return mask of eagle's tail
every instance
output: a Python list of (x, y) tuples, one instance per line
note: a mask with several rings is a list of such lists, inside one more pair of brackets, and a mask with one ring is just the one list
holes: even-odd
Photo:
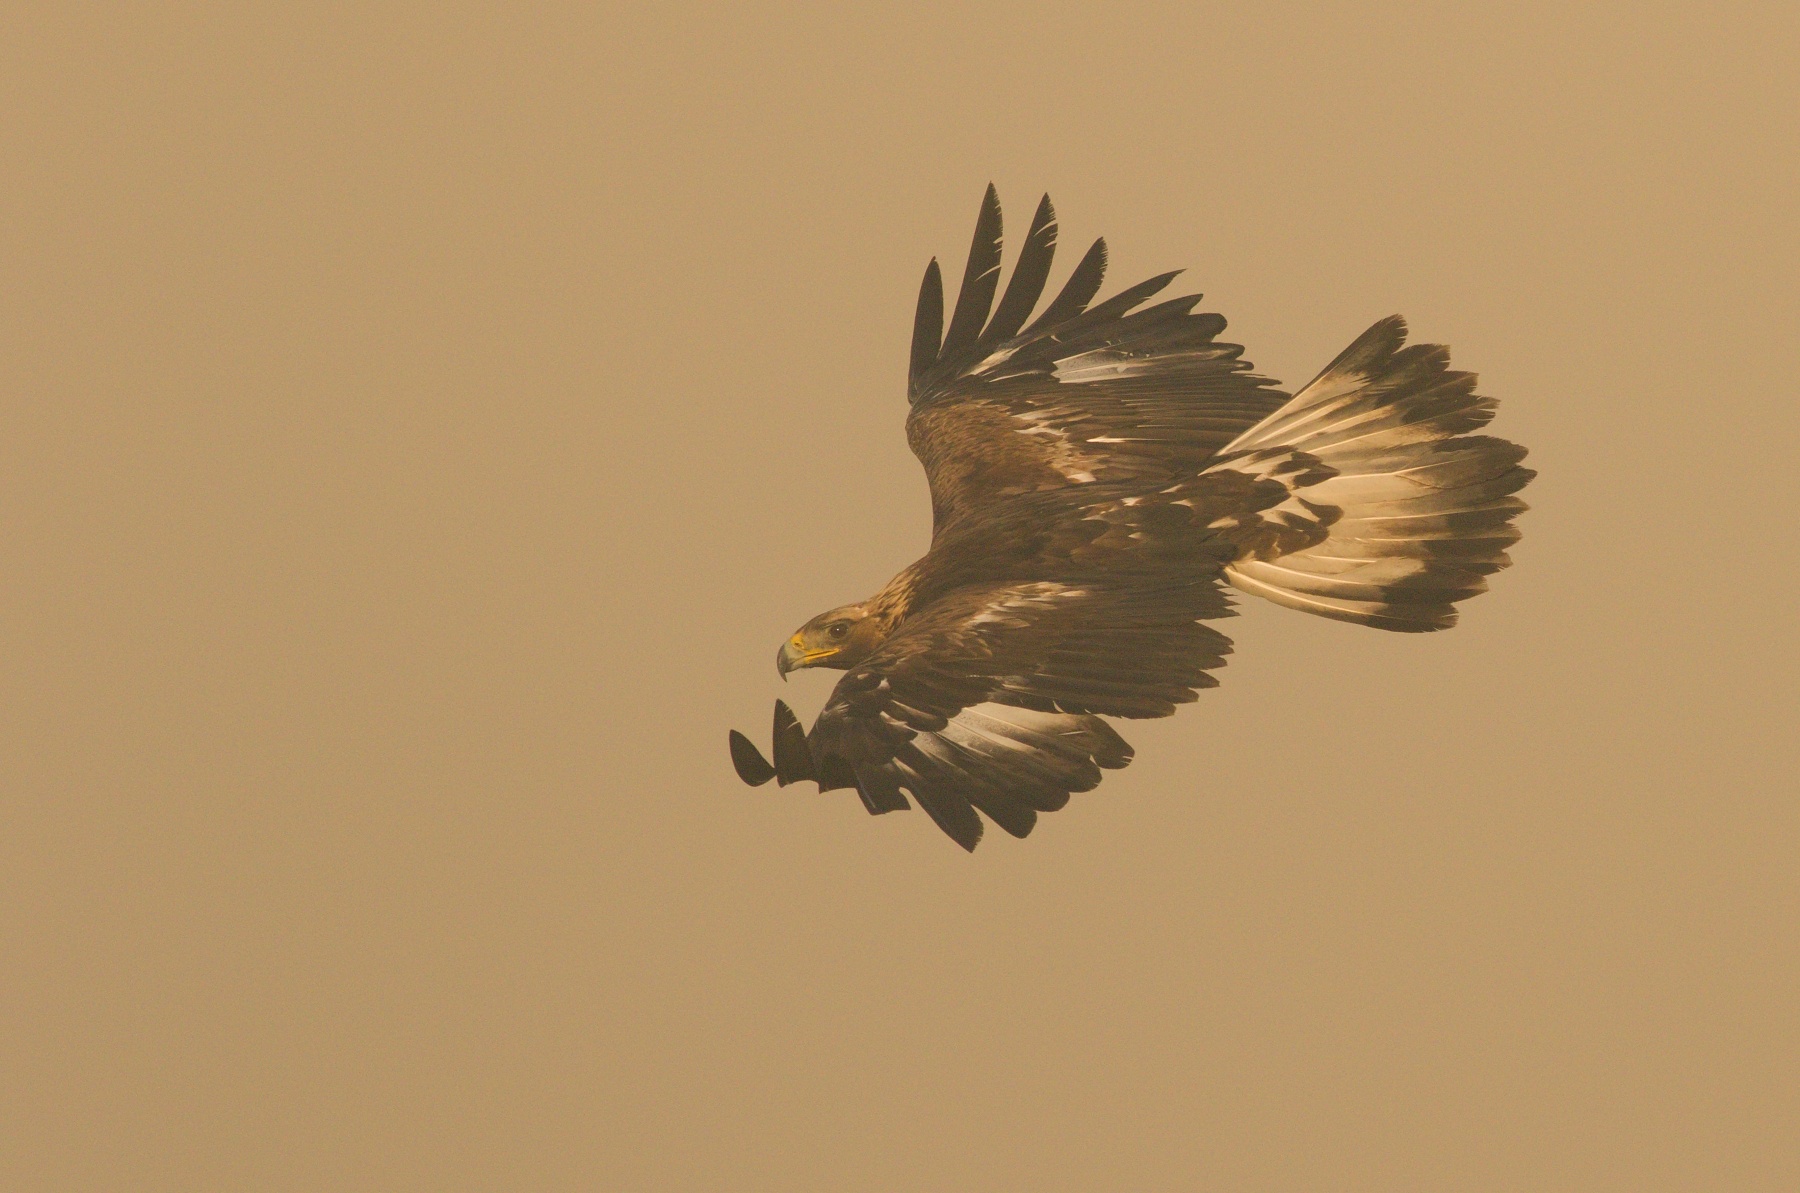
[(1225, 569), (1234, 586), (1278, 603), (1327, 617), (1404, 632), (1444, 629), (1456, 622), (1455, 602), (1486, 590), (1484, 576), (1508, 565), (1507, 548), (1521, 536), (1511, 520), (1528, 507), (1514, 494), (1536, 474), (1518, 465), (1526, 450), (1502, 439), (1467, 434), (1491, 420), (1495, 402), (1474, 393), (1474, 374), (1449, 370), (1447, 348), (1434, 345), (1405, 346), (1406, 323), (1396, 315), (1373, 325), (1294, 398), (1230, 444), (1225, 453), (1277, 449), (1305, 453), (1329, 467), (1329, 478), (1293, 491), (1327, 523), (1324, 539), (1284, 555), (1239, 558)]

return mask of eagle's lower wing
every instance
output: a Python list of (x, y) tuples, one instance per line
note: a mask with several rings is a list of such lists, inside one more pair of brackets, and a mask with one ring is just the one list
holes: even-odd
[(985, 585), (955, 591), (916, 614), (878, 650), (841, 680), (807, 738), (807, 763), (822, 789), (855, 788), (872, 814), (906, 808), (908, 791), (946, 833), (970, 850), (983, 833), (976, 808), (1017, 837), (1030, 832), (1038, 812), (1054, 810), (1099, 782), (1101, 769), (1125, 766), (1132, 750), (1099, 716), (1163, 717), (1216, 681), (1208, 672), (1231, 650), (1227, 638), (1196, 620), (1230, 613), (1215, 577), (1203, 575), (1125, 589), (1098, 584), (1043, 582)]
[(908, 441), (926, 469), (937, 528), (1009, 495), (1088, 482), (1123, 482), (1149, 490), (1195, 473), (1226, 444), (1288, 400), (1270, 380), (1252, 374), (1239, 346), (1215, 341), (1226, 321), (1217, 314), (1193, 313), (1199, 294), (1132, 311), (1171, 282), (1174, 272), (1150, 279), (1090, 308), (1107, 264), (1104, 241), (1096, 241), (1048, 308), (1027, 328), (1048, 276), (1058, 230), (1048, 196), (1041, 202), (1005, 292), (994, 309), (1001, 262), (1001, 211), (992, 186), (986, 193), (955, 309), (944, 333), (942, 281), (935, 259), (925, 273), (915, 324), (909, 381)]

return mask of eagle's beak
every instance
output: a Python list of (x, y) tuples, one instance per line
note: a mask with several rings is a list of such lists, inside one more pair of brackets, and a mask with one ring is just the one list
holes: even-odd
[(837, 647), (808, 651), (802, 647), (797, 639), (791, 639), (782, 646), (777, 656), (777, 669), (785, 681), (788, 673), (792, 670), (813, 665), (814, 661), (840, 653)]

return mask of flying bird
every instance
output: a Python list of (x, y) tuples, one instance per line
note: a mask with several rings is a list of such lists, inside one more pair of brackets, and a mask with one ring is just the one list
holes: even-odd
[(1051, 268), (1058, 226), (1048, 195), (1042, 199), (996, 308), (1002, 257), (1002, 207), (989, 185), (947, 331), (940, 268), (933, 258), (921, 284), (909, 361), (907, 439), (926, 471), (934, 515), (930, 550), (867, 599), (818, 614), (781, 644), (778, 671), (820, 666), (846, 671), (809, 732), (777, 701), (771, 763), (743, 733), (729, 733), (730, 757), (745, 783), (816, 781), (821, 790), (854, 789), (871, 815), (909, 808), (908, 795), (958, 844), (973, 851), (987, 818), (1017, 838), (1134, 754), (1105, 718), (1162, 718), (1213, 685), (1232, 643), (1207, 622), (1233, 614), (1224, 585), (1314, 615), (1405, 633), (1453, 626), (1457, 602), (1486, 590), (1485, 576), (1507, 566), (1527, 481), (1523, 447), (1474, 432), (1493, 418), (1495, 400), (1475, 394), (1475, 375), (1451, 370), (1446, 347), (1407, 344), (1401, 317), (1379, 320), (1294, 395), (1251, 371), (1240, 346), (1219, 341), (1223, 317), (1194, 311), (1200, 294), (1143, 305), (1177, 276), (1165, 272), (1092, 306), (1106, 268), (1105, 240), (1096, 240), (1053, 300), (1033, 319)]

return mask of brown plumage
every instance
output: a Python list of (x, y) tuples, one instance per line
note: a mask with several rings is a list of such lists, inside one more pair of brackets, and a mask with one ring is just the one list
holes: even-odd
[(1193, 310), (1198, 294), (1142, 307), (1176, 275), (1159, 275), (1090, 308), (1106, 267), (1105, 242), (1097, 241), (1034, 323), (1056, 243), (1055, 211), (1044, 197), (998, 307), (1002, 211), (990, 185), (947, 332), (938, 263), (928, 265), (916, 315), (909, 381), (908, 441), (926, 468), (935, 518), (931, 549), (866, 601), (820, 614), (782, 645), (778, 669), (819, 666), (848, 670), (809, 733), (778, 700), (772, 765), (742, 733), (730, 734), (732, 761), (745, 782), (816, 780), (822, 789), (854, 788), (871, 814), (907, 808), (909, 794), (951, 838), (971, 850), (982, 836), (982, 814), (1016, 837), (1133, 754), (1102, 717), (1164, 717), (1211, 685), (1232, 644), (1203, 621), (1232, 614), (1222, 583), (1319, 615), (1402, 632), (1452, 626), (1455, 602), (1485, 590), (1485, 575), (1506, 566), (1528, 471), (1516, 444), (1471, 433), (1492, 418), (1493, 400), (1475, 395), (1473, 374), (1450, 371), (1445, 348), (1406, 344), (1400, 318), (1380, 320), (1293, 397), (1251, 372), (1239, 346), (1216, 341), (1225, 319)]

